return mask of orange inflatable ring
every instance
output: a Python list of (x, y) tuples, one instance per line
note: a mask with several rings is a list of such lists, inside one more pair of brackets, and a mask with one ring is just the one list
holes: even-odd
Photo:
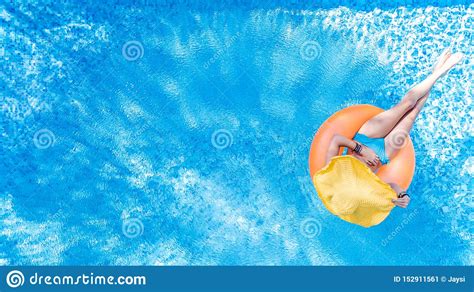
[[(329, 144), (334, 134), (339, 134), (352, 139), (365, 122), (379, 113), (384, 111), (377, 107), (369, 105), (354, 105), (341, 110), (335, 113), (324, 122), (314, 136), (309, 155), (309, 167), (311, 178), (313, 178), (314, 174), (326, 165), (326, 157)], [(390, 157), (389, 163), (380, 167), (376, 174), (385, 182), (396, 183), (404, 189), (408, 189), (413, 177), (415, 168), (415, 153), (411, 139), (408, 136), (408, 142), (394, 157)], [(338, 155), (342, 154), (342, 147)]]

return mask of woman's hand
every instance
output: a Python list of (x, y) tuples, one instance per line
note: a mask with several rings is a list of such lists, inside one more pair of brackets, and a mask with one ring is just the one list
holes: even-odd
[(410, 202), (410, 197), (407, 195), (401, 198), (396, 199), (392, 199), (392, 202), (397, 206), (404, 208), (406, 208)]
[(364, 145), (362, 145), (362, 148), (359, 155), (366, 164), (370, 166), (377, 166), (380, 161), (380, 159), (374, 151), (370, 148)]

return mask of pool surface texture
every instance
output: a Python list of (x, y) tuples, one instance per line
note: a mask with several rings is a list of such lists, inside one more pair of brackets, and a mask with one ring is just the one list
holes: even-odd
[[(473, 98), (474, 6), (466, 1), (431, 1), (422, 5), (372, 3), (368, 5), (342, 1), (343, 7), (323, 1), (304, 5), (291, 1), (247, 5), (218, 2), (209, 5), (193, 1), (121, 2), (108, 6), (90, 1), (43, 4), (5, 1), (0, 8), (0, 265), (474, 265), (473, 248)], [(448, 47), (466, 54), (462, 62), (436, 84), (411, 134), (416, 152), (416, 172), (409, 192), (413, 201), (407, 210), (395, 208), (385, 221), (369, 230), (341, 220), (324, 209), (310, 180), (307, 160), (311, 141), (320, 124), (336, 111), (353, 104), (371, 104), (386, 109), (394, 105), (412, 85), (422, 80), (443, 50)]]

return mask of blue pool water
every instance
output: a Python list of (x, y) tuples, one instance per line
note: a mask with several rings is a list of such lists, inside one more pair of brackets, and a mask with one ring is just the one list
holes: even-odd
[[(341, 0), (342, 6), (319, 0), (314, 4), (298, 4), (294, 1), (267, 3), (206, 3), (179, 1), (117, 3), (111, 6), (71, 1), (62, 4), (14, 3), (9, 1), (0, 3), (0, 265), (72, 265), (77, 264), (146, 265), (473, 265), (473, 196), (473, 97), (474, 6), (466, 1), (436, 1), (415, 5), (397, 2), (361, 4)], [(417, 170), (409, 191), (413, 200), (408, 210), (395, 209), (386, 221), (370, 230), (347, 223), (330, 214), (319, 201), (308, 173), (307, 157), (311, 140), (319, 125), (334, 112), (352, 104), (370, 103), (386, 109), (395, 104), (414, 83), (421, 81), (443, 49), (449, 46), (467, 55), (459, 66), (437, 83), (411, 135), (416, 149)]]

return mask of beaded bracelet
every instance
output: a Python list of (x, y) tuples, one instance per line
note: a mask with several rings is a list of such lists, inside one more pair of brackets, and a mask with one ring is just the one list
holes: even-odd
[(361, 144), (356, 142), (356, 145), (353, 151), (358, 154), (360, 154), (361, 150), (362, 150), (362, 146)]

